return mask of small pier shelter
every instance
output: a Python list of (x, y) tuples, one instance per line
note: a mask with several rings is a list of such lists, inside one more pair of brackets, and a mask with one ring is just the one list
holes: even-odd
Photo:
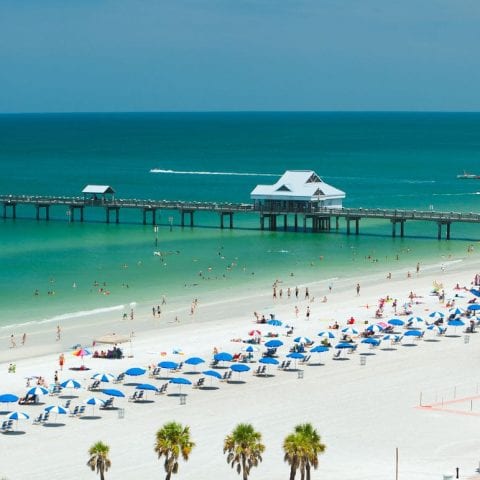
[(257, 185), (251, 193), (251, 198), (255, 203), (255, 207), (263, 210), (267, 210), (289, 212), (303, 212), (318, 208), (342, 208), (342, 203), (346, 193), (326, 183), (313, 171), (309, 170), (290, 170), (285, 172), (275, 184), (271, 185)]
[(111, 186), (101, 185), (86, 185), (82, 191), (85, 200), (102, 201), (104, 202), (110, 200), (114, 200), (114, 196), (115, 192)]

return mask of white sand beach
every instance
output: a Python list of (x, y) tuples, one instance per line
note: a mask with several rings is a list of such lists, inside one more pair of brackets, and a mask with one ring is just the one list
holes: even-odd
[[(222, 479), (239, 478), (226, 462), (222, 449), (224, 437), (240, 422), (251, 422), (262, 434), (266, 449), (262, 463), (252, 471), (250, 478), (259, 480), (288, 478), (289, 468), (283, 461), (282, 441), (299, 422), (311, 422), (317, 429), (327, 447), (312, 478), (369, 480), (395, 478), (395, 449), (399, 451), (399, 478), (411, 480), (441, 479), (458, 468), (462, 479), (474, 478), (480, 458), (480, 441), (477, 430), (480, 408), (478, 369), (480, 338), (478, 334), (465, 335), (462, 328), (448, 327), (447, 336), (438, 337), (428, 330), (421, 341), (405, 340), (392, 348), (386, 341), (375, 350), (362, 343), (354, 354), (341, 353), (341, 360), (332, 360), (334, 351), (312, 355), (310, 363), (321, 361), (321, 365), (297, 365), (303, 372), (303, 379), (294, 371), (282, 371), (269, 366), (272, 376), (264, 378), (251, 375), (258, 363), (251, 363), (252, 372), (233, 374), (231, 383), (211, 381), (219, 389), (203, 390), (184, 387), (182, 392), (187, 394), (185, 406), (180, 404), (177, 385), (169, 385), (167, 395), (147, 395), (152, 403), (135, 403), (116, 398), (114, 404), (124, 410), (124, 419), (116, 411), (94, 410), (99, 419), (57, 417), (64, 426), (52, 427), (31, 424), (46, 405), (64, 403), (64, 399), (48, 395), (40, 399), (45, 405), (24, 406), (0, 404), (0, 411), (16, 409), (27, 412), (31, 419), (18, 423), (18, 429), (26, 434), (0, 434), (0, 476), (10, 479), (62, 479), (66, 476), (82, 479), (96, 478), (86, 465), (88, 448), (99, 439), (110, 445), (112, 466), (105, 478), (163, 478), (163, 464), (153, 452), (154, 435), (164, 422), (174, 420), (189, 425), (196, 445), (188, 462), (182, 462), (176, 479), (206, 480), (215, 475)], [(422, 265), (420, 272), (407, 279), (406, 271), (393, 272), (391, 281), (383, 274), (334, 283), (332, 293), (328, 293), (327, 282), (308, 285), (315, 302), (304, 300), (304, 286), (299, 283), (300, 301), (286, 297), (285, 289), (296, 285), (284, 278), (282, 299), (273, 300), (270, 286), (255, 296), (243, 296), (240, 291), (230, 298), (205, 303), (201, 297), (195, 315), (189, 315), (190, 305), (166, 305), (160, 319), (153, 319), (150, 308), (139, 309), (134, 320), (121, 322), (117, 315), (102, 319), (94, 318), (62, 324), (62, 339), (55, 342), (55, 325), (47, 324), (29, 329), (26, 345), (8, 349), (9, 335), (2, 333), (3, 348), (0, 367), (0, 393), (25, 394), (26, 377), (40, 375), (52, 383), (60, 351), (66, 354), (64, 371), (59, 371), (60, 381), (73, 377), (87, 387), (94, 372), (108, 372), (117, 375), (132, 366), (146, 367), (165, 359), (181, 361), (193, 355), (205, 358), (207, 363), (197, 366), (198, 371), (206, 369), (214, 348), (236, 354), (246, 344), (230, 340), (239, 338), (248, 339), (248, 331), (257, 328), (263, 332), (278, 332), (285, 345), (279, 349), (279, 360), (283, 360), (296, 335), (306, 336), (319, 343), (318, 333), (336, 320), (343, 327), (352, 314), (360, 331), (375, 321), (375, 310), (380, 297), (398, 298), (399, 310), (412, 290), (418, 297), (412, 314), (425, 317), (434, 310), (448, 311), (431, 293), (433, 281), (443, 283), (447, 300), (457, 294), (456, 304), (464, 308), (473, 295), (453, 288), (457, 283), (468, 286), (480, 268), (480, 262), (472, 258), (444, 263), (446, 267)], [(93, 338), (114, 331), (118, 334), (135, 333), (132, 350), (126, 347), (124, 360), (110, 360), (85, 357), (85, 364), (90, 370), (69, 370), (81, 364), (81, 359), (72, 356), (70, 347), (78, 343), (89, 345)], [(274, 316), (295, 327), (293, 336), (285, 337), (285, 328), (254, 324), (253, 311)], [(71, 403), (78, 406), (91, 395), (106, 399), (106, 395), (82, 390), (63, 393), (79, 395)], [(146, 376), (126, 378), (125, 383), (146, 382), (160, 386), (166, 381), (151, 379)], [(185, 365), (179, 375), (194, 381), (202, 375), (187, 374), (193, 369)], [(387, 301), (383, 321), (395, 317), (391, 304)], [(128, 395), (134, 394), (134, 386), (114, 385)], [(16, 362), (16, 373), (6, 373), (10, 362)], [(360, 296), (354, 294), (357, 281), (361, 284)], [(308, 305), (312, 313), (309, 320), (304, 316)], [(299, 318), (295, 318), (295, 304), (300, 308)], [(183, 355), (173, 354), (173, 349), (182, 349)], [(329, 298), (325, 304), (320, 301), (325, 294)], [(91, 407), (87, 406), (86, 415), (91, 415)]]

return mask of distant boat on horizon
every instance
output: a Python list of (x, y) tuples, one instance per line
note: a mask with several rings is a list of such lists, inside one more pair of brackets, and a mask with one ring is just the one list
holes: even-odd
[(469, 173), (468, 174), (465, 170), (462, 174), (457, 175), (457, 179), (480, 179), (480, 175)]

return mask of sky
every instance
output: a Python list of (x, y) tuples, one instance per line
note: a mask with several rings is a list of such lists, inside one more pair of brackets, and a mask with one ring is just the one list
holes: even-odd
[(480, 2), (475, 0), (42, 0), (0, 0), (0, 113), (41, 112), (194, 111), (362, 111), (366, 110), (461, 111), (480, 111)]

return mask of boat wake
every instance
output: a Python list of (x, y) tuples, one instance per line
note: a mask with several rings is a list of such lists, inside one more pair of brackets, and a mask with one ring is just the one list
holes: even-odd
[(150, 173), (163, 174), (169, 174), (192, 175), (212, 175), (235, 176), (259, 176), (274, 177), (278, 177), (281, 175), (266, 173), (258, 173), (236, 172), (221, 172), (199, 171), (180, 171), (168, 169), (161, 169), (155, 168), (150, 170)]

